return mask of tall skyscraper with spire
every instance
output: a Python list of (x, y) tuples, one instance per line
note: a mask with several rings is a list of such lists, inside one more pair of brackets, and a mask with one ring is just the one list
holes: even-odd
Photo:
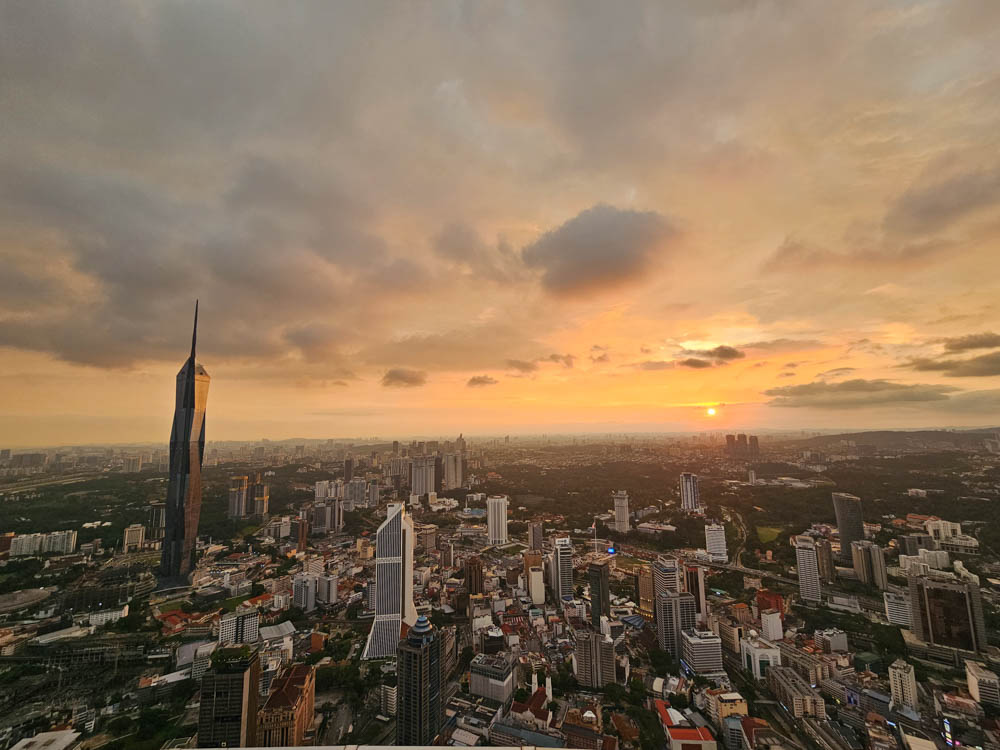
[(181, 579), (187, 576), (192, 566), (202, 500), (201, 471), (205, 445), (205, 416), (210, 379), (204, 368), (196, 362), (196, 350), (198, 305), (196, 301), (191, 353), (177, 376), (175, 408), (169, 448), (170, 457), (168, 486), (165, 513), (165, 533), (163, 538), (160, 571), (161, 577), (169, 579)]

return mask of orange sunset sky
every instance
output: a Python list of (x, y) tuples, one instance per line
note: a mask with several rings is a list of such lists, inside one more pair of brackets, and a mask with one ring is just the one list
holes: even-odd
[(0, 447), (168, 439), (174, 376), (187, 354), (195, 298), (200, 299), (199, 358), (210, 374), (208, 439), (418, 435), (580, 431), (995, 426), (1000, 418), (1000, 2), (909, 0), (626, 2), (249, 3), (235, 2), (6, 3), (0, 6)]

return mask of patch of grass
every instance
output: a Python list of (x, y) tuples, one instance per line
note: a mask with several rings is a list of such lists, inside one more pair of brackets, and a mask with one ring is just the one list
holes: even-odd
[(248, 595), (230, 598), (223, 601), (221, 606), (228, 612), (233, 612), (240, 604), (253, 596), (248, 594)]
[(766, 526), (757, 526), (756, 531), (758, 539), (761, 544), (766, 544), (774, 540), (778, 537), (782, 530), (780, 527)]

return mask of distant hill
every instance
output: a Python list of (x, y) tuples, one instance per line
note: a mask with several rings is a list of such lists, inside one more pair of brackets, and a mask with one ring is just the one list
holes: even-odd
[(882, 449), (910, 449), (923, 447), (935, 449), (964, 449), (981, 447), (984, 439), (1000, 432), (1000, 428), (984, 428), (971, 430), (870, 431), (825, 435), (787, 441), (787, 445), (800, 445), (804, 448), (827, 448), (845, 441), (851, 441), (859, 445), (867, 445)]

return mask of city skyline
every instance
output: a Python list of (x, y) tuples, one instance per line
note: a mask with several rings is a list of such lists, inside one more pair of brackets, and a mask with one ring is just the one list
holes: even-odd
[(194, 4), (110, 5), (112, 25), (73, 5), (38, 3), (0, 8), (5, 120), (0, 200), (1, 323), (0, 443), (19, 446), (161, 440), (170, 418), (167, 390), (179, 330), (195, 295), (204, 303), (204, 357), (214, 373), (212, 439), (471, 432), (895, 428), (989, 426), (1000, 405), (1000, 318), (997, 275), (982, 272), (997, 254), (998, 148), (996, 2), (792, 5), (764, 3), (546, 5), (524, 15), (503, 4), (432, 5), (388, 14), (379, 4), (296, 8), (216, 2), (208, 12)]

